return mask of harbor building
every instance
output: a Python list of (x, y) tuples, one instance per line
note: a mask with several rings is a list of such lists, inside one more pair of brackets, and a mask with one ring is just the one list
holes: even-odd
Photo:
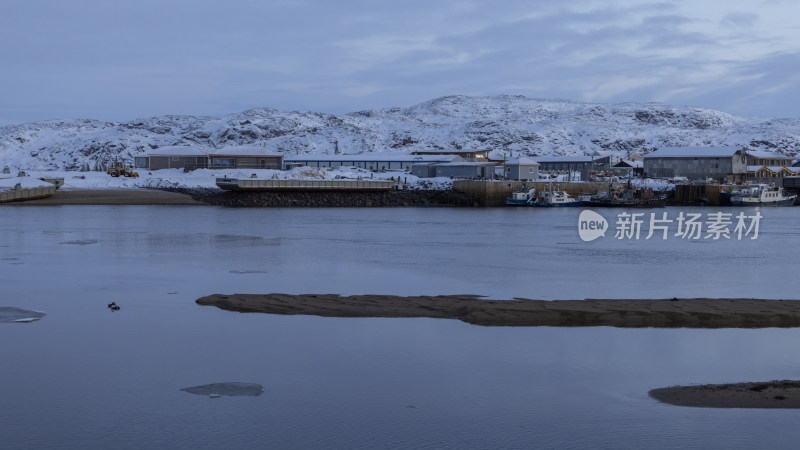
[(539, 176), (539, 170), (540, 164), (536, 161), (532, 159), (523, 157), (519, 157), (506, 160), (503, 164), (503, 175), (505, 179), (514, 180), (524, 180), (526, 181), (537, 180)]
[(747, 172), (747, 155), (745, 149), (741, 147), (665, 147), (643, 156), (644, 168), (644, 176), (654, 178), (662, 178), (685, 177), (689, 179), (713, 179), (720, 182), (742, 182)]
[(273, 150), (263, 146), (230, 146), (215, 150), (209, 154), (209, 168), (222, 169), (268, 169), (283, 170), (283, 155)]
[(193, 146), (183, 145), (181, 146), (166, 146), (157, 148), (147, 152), (146, 156), (138, 156), (134, 158), (134, 164), (135, 168), (152, 170), (180, 168), (178, 169), (186, 169), (203, 168), (208, 166), (208, 154), (205, 150)]
[(395, 170), (400, 171), (411, 171), (413, 164), (431, 164), (457, 162), (464, 161), (464, 158), (457, 155), (449, 154), (440, 155), (436, 154), (417, 155), (409, 154), (368, 152), (370, 153), (329, 155), (300, 155), (284, 158), (286, 169), (305, 166), (316, 168), (350, 166), (373, 171)]

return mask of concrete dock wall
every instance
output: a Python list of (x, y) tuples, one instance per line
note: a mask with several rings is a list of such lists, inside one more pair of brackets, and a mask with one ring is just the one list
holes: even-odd
[(20, 184), (17, 184), (14, 190), (0, 191), (0, 203), (7, 202), (30, 200), (49, 197), (54, 194), (57, 186), (53, 185), (43, 187), (29, 188), (22, 188)]

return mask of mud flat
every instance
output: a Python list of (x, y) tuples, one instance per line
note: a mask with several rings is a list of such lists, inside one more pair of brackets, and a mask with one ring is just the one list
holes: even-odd
[[(203, 205), (203, 203), (186, 194), (153, 189), (133, 188), (131, 189), (59, 189), (50, 197), (13, 204), (17, 206), (50, 206), (73, 205)], [(10, 202), (2, 205), (13, 205)]]
[(470, 324), (486, 326), (590, 326), (678, 328), (741, 328), (800, 327), (800, 301), (751, 299), (711, 299), (705, 298), (653, 300), (643, 299), (599, 299), (546, 301), (517, 298), (510, 300), (488, 300), (472, 295), (414, 296), (368, 295), (342, 296), (335, 294), (213, 294), (196, 300), (197, 304), (214, 306), (231, 311), (291, 315), (312, 315), (328, 317), (432, 318), (457, 319)]
[(650, 396), (661, 402), (679, 406), (721, 408), (800, 408), (800, 381), (794, 380), (779, 380), (766, 382), (752, 382), (729, 384), (715, 384), (691, 386), (678, 386), (654, 389), (649, 392)]

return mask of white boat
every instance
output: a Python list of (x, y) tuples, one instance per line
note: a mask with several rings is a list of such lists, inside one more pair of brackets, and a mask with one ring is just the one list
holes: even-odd
[(513, 192), (511, 197), (506, 199), (506, 204), (514, 206), (529, 206), (532, 201), (535, 200), (535, 189), (531, 189), (527, 191), (521, 191)]
[(571, 196), (564, 191), (554, 190), (556, 191), (545, 191), (532, 202), (532, 206), (547, 207), (575, 207), (580, 206), (580, 202), (578, 199)]
[(797, 195), (795, 194), (789, 194), (784, 191), (782, 187), (760, 184), (747, 189), (743, 189), (732, 191), (730, 201), (732, 205), (747, 206), (777, 206), (794, 205)]

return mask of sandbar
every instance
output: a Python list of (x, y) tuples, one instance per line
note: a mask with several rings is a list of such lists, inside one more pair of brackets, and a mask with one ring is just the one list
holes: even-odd
[(718, 408), (800, 408), (800, 380), (776, 380), (767, 382), (750, 382), (727, 384), (713, 384), (690, 386), (676, 386), (651, 390), (649, 393), (651, 397), (662, 402), (678, 406)]
[(471, 324), (485, 326), (603, 326), (637, 328), (647, 327), (662, 328), (741, 328), (800, 327), (800, 301), (789, 300), (688, 298), (684, 299), (597, 299), (575, 300), (536, 300), (520, 298), (509, 300), (489, 300), (473, 295), (407, 296), (379, 295), (297, 294), (271, 293), (267, 294), (215, 294), (197, 299), (196, 304), (215, 306), (229, 311), (292, 315), (312, 315), (328, 317), (442, 318), (455, 319)]
[(137, 188), (133, 189), (62, 189), (57, 190), (52, 196), (44, 198), (19, 202), (0, 203), (0, 205), (27, 206), (51, 206), (74, 205), (204, 205), (204, 204), (183, 193), (152, 189)]

